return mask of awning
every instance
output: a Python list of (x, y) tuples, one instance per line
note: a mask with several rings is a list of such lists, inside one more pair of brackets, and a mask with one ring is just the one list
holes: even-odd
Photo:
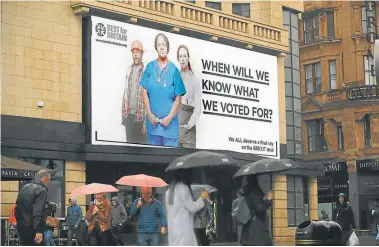
[(297, 176), (304, 176), (317, 177), (321, 177), (325, 176), (325, 170), (324, 172), (325, 166), (325, 165), (320, 163), (308, 162), (299, 162), (301, 166), (301, 168), (288, 170), (283, 172), (281, 172), (281, 174)]
[(38, 171), (42, 170), (46, 170), (50, 172), (52, 175), (56, 172), (53, 170), (49, 169), (39, 166), (26, 162), (16, 159), (3, 156), (1, 156), (1, 180), (4, 181), (30, 180), (34, 179), (35, 176)]

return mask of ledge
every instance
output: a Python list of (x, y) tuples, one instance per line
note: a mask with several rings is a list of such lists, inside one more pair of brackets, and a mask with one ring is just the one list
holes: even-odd
[(285, 28), (280, 28), (253, 21), (247, 18), (231, 15), (201, 7), (181, 1), (170, 1), (166, 0), (156, 1), (131, 0), (123, 1), (102, 1), (71, 1), (71, 6), (74, 12), (80, 16), (84, 9), (89, 8), (89, 14), (91, 14), (91, 9), (95, 9), (139, 19), (158, 23), (185, 30), (193, 31), (221, 38), (234, 40), (245, 44), (264, 48), (281, 52), (288, 52), (288, 32)]

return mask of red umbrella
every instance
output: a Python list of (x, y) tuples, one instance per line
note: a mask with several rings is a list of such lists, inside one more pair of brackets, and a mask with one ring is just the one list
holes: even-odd
[(71, 194), (73, 196), (77, 196), (102, 193), (114, 192), (118, 192), (119, 190), (113, 186), (111, 185), (96, 183), (92, 183), (74, 189)]
[(166, 182), (160, 178), (146, 175), (142, 174), (137, 174), (139, 175), (135, 175), (125, 176), (119, 179), (115, 184), (132, 186), (143, 187), (164, 187), (169, 185)]

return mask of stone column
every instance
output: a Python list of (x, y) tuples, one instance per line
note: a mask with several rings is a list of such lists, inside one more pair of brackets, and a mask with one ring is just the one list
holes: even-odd
[[(74, 188), (79, 187), (85, 185), (86, 179), (86, 166), (85, 162), (71, 161), (66, 161), (65, 166), (65, 201), (64, 206), (65, 204), (65, 211), (67, 207), (70, 195)], [(80, 205), (82, 209), (83, 215), (85, 215), (86, 196), (79, 196), (75, 198), (78, 200), (78, 205)], [(65, 214), (66, 216), (66, 211)]]
[(352, 160), (347, 161), (349, 177), (349, 203), (351, 206), (354, 213), (357, 229), (360, 229), (360, 223), (359, 218), (360, 220), (359, 203), (359, 193), (358, 176), (356, 166), (356, 159)]
[(309, 219), (312, 220), (318, 220), (319, 216), (318, 211), (318, 200), (317, 181), (317, 177), (311, 177), (310, 176), (308, 185), (309, 203)]

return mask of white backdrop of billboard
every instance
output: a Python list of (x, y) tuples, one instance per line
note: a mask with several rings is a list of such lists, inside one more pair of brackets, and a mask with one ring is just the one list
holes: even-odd
[(92, 16), (91, 62), (91, 70), (92, 138), (92, 144), (109, 145), (121, 145), (142, 146), (137, 144), (127, 143), (125, 132), (125, 128), (122, 124), (121, 108), (126, 75), (128, 67), (133, 63), (130, 46), (134, 40), (141, 41), (144, 50), (143, 61), (145, 66), (158, 57), (154, 45), (155, 36), (159, 33), (163, 33), (168, 37), (170, 47), (168, 58), (180, 69), (177, 57), (177, 50), (180, 45), (186, 45), (189, 49), (191, 65), (202, 91), (201, 115), (196, 124), (196, 149), (227, 150), (278, 158), (280, 154), (279, 133), (277, 58), (273, 56), (179, 35), (103, 18)]

